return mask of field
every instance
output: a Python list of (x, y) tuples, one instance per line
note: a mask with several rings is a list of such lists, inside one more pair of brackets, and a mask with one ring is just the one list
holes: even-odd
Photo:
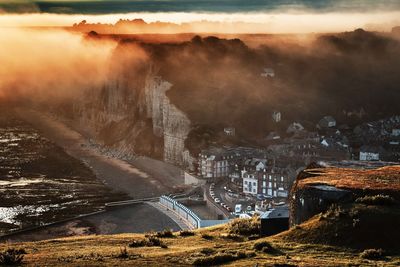
[(285, 241), (284, 234), (279, 236), (249, 240), (254, 238), (229, 233), (230, 225), (224, 225), (195, 231), (193, 236), (182, 236), (175, 232), (172, 237), (158, 238), (164, 243), (164, 247), (128, 247), (135, 240), (142, 240), (146, 237), (142, 234), (127, 234), (108, 236), (94, 236), (76, 237), (44, 241), (35, 243), (5, 244), (0, 245), (0, 250), (10, 247), (23, 248), (26, 252), (24, 263), (28, 266), (99, 266), (173, 266), (226, 264), (228, 266), (371, 266), (398, 266), (400, 262), (400, 254), (386, 255), (378, 260), (370, 260), (359, 257), (363, 250), (350, 249), (346, 247), (311, 244)]

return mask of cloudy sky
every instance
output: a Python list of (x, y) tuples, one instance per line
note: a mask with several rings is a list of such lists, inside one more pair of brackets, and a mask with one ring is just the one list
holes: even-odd
[(222, 12), (227, 13), (250, 12), (272, 12), (280, 10), (288, 10), (300, 12), (371, 12), (400, 10), (400, 0), (0, 0), (0, 7), (3, 11), (11, 13), (36, 12), (72, 14), (100, 14), (119, 13), (142, 12)]

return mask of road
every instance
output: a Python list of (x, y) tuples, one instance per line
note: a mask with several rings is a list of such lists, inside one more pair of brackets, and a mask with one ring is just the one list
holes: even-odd
[[(225, 203), (228, 206), (234, 211), (235, 209), (235, 205), (238, 204), (242, 204), (242, 208), (243, 210), (247, 208), (250, 205), (254, 204), (254, 201), (249, 200), (245, 199), (237, 199), (239, 200), (233, 202), (231, 201), (226, 197), (228, 192), (224, 188), (224, 187), (228, 187), (229, 181), (226, 179), (216, 183), (214, 189), (215, 196), (221, 199), (221, 202)], [(208, 186), (208, 190), (209, 192), (209, 188)]]
[[(206, 187), (206, 195), (208, 200), (224, 214), (228, 217), (232, 217), (232, 214), (226, 209), (219, 204), (214, 201), (210, 194), (210, 188), (211, 184), (206, 184), (205, 189)], [(225, 198), (220, 186), (216, 184), (214, 188), (215, 188), (214, 191), (216, 198), (220, 198), (225, 204), (229, 204), (223, 201), (225, 201)], [(228, 205), (232, 210), (233, 211), (232, 207), (229, 205)], [(222, 186), (222, 190), (224, 190), (223, 188)], [(216, 190), (218, 191), (215, 191)]]

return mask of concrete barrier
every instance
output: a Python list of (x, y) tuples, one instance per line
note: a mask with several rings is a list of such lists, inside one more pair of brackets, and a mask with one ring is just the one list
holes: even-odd
[(175, 200), (167, 196), (161, 196), (159, 200), (160, 203), (171, 210), (175, 211), (177, 214), (179, 216), (186, 221), (195, 228), (199, 228), (217, 225), (226, 223), (230, 221), (229, 219), (223, 220), (203, 220), (198, 216), (191, 210), (182, 204)]

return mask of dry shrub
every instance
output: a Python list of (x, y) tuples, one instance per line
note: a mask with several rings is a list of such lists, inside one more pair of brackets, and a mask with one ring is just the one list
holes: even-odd
[(380, 260), (384, 258), (384, 251), (381, 249), (366, 249), (368, 250), (364, 250), (360, 255), (361, 258), (372, 260)]
[(396, 203), (395, 199), (389, 196), (380, 194), (378, 195), (370, 196), (366, 196), (358, 198), (357, 198), (355, 202), (367, 205), (373, 205), (388, 206), (393, 205)]
[(203, 233), (201, 236), (202, 238), (208, 240), (212, 240), (214, 237), (206, 233)]
[(22, 263), (24, 256), (26, 253), (27, 252), (23, 249), (8, 248), (8, 249), (0, 253), (0, 265), (4, 265), (8, 266), (13, 265), (19, 265)]
[(120, 250), (119, 254), (116, 255), (117, 258), (121, 258), (124, 259), (129, 258), (129, 254), (126, 247), (122, 247), (124, 248), (120, 248)]
[(240, 235), (249, 236), (259, 235), (260, 233), (261, 223), (259, 217), (254, 217), (250, 219), (236, 219), (232, 222), (229, 225), (229, 233), (234, 234)]
[(198, 258), (194, 260), (193, 265), (198, 266), (215, 266), (223, 264), (237, 260), (255, 256), (254, 255), (254, 254), (241, 251), (236, 252), (238, 253), (219, 253), (214, 255), (210, 255), (203, 257)]
[(269, 243), (266, 241), (263, 241), (255, 243), (253, 248), (258, 251), (260, 251), (264, 253), (279, 255), (283, 254), (282, 253), (281, 251), (275, 248)]
[(139, 247), (151, 247), (158, 246), (162, 248), (168, 248), (168, 246), (159, 238), (155, 236), (148, 236), (144, 239), (138, 240), (133, 240), (128, 246), (132, 248)]
[(183, 237), (192, 236), (196, 235), (195, 234), (195, 232), (188, 230), (183, 230), (179, 232), (179, 235)]
[(216, 250), (215, 249), (206, 247), (206, 248), (201, 249), (200, 253), (201, 252), (203, 254), (207, 255), (211, 255), (216, 253)]
[(173, 230), (168, 229), (170, 230), (166, 230), (159, 232), (156, 233), (155, 236), (161, 238), (174, 238), (175, 236), (173, 232), (171, 231)]

